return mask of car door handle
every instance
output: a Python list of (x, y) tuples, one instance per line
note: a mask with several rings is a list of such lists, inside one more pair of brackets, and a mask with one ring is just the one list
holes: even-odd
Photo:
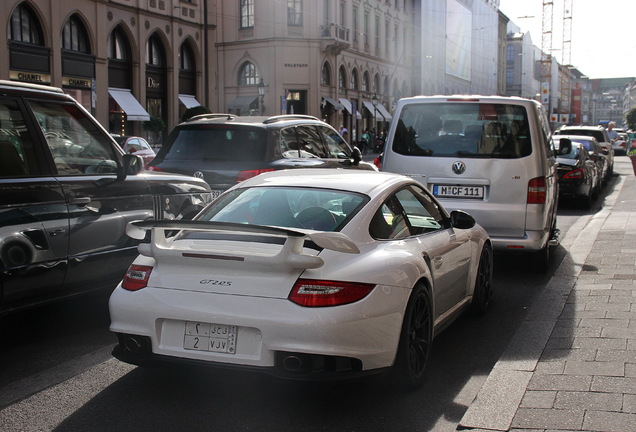
[(49, 235), (52, 237), (54, 237), (66, 233), (66, 229), (64, 228), (57, 228), (59, 229), (54, 229), (49, 231)]
[(90, 203), (91, 202), (91, 198), (89, 197), (74, 197), (69, 199), (69, 204), (76, 205), (86, 205)]

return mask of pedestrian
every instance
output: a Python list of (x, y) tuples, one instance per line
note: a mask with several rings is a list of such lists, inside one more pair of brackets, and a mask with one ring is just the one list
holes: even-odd
[(364, 132), (361, 137), (362, 154), (367, 154), (368, 150), (369, 144), (371, 141), (371, 137), (368, 129), (365, 129)]
[(608, 137), (609, 137), (611, 142), (614, 142), (619, 136), (618, 132), (614, 131), (613, 129), (615, 125), (615, 122), (612, 121), (608, 123), (607, 131)]

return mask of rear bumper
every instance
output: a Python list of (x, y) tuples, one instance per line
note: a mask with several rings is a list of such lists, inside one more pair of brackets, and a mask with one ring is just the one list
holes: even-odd
[[(119, 335), (120, 343), (112, 354), (125, 362), (146, 366), (164, 363), (203, 364), (214, 367), (226, 367), (257, 370), (295, 378), (322, 377), (329, 375), (362, 374), (390, 367), (394, 360), (409, 290), (377, 286), (369, 296), (357, 303), (335, 307), (307, 308), (296, 305), (285, 299), (261, 298), (150, 288), (130, 293), (118, 287), (110, 297), (111, 331)], [(185, 321), (237, 326), (236, 347), (233, 354), (193, 350), (184, 348)], [(141, 350), (129, 350), (123, 339), (130, 336), (139, 337), (148, 342), (140, 343)]]

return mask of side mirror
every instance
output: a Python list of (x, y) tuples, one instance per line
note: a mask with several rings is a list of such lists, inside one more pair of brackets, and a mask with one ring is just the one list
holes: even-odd
[(450, 217), (451, 223), (454, 228), (463, 229), (469, 229), (475, 226), (476, 222), (474, 218), (469, 214), (463, 211), (459, 210), (455, 210), (451, 212)]
[(122, 179), (129, 175), (137, 175), (143, 171), (144, 167), (143, 159), (139, 156), (131, 154), (124, 154), (122, 158), (122, 167), (120, 175), (118, 177)]
[(570, 139), (566, 138), (562, 138), (559, 140), (559, 144), (558, 155), (565, 155), (570, 153), (572, 149), (572, 143)]

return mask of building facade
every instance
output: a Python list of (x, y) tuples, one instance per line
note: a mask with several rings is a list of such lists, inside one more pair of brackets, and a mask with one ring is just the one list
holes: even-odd
[[(0, 22), (7, 36), (7, 45), (0, 50), (0, 78), (57, 86), (77, 99), (96, 116), (99, 121), (113, 133), (124, 134), (143, 134), (145, 122), (171, 125), (177, 122), (181, 113), (188, 107), (210, 99), (211, 95), (204, 85), (206, 51), (205, 37), (211, 37), (209, 30), (215, 23), (206, 23), (205, 2), (154, 0), (56, 0), (5, 0), (0, 11)], [(161, 141), (162, 133), (149, 131), (150, 138)], [(206, 46), (214, 46), (211, 38)]]

